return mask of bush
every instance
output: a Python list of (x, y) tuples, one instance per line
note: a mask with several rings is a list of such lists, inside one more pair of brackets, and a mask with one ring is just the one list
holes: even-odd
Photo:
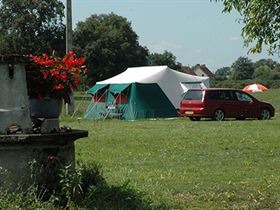
[(224, 88), (231, 88), (242, 89), (247, 85), (255, 83), (259, 83), (267, 87), (268, 88), (280, 88), (280, 80), (268, 80), (258, 79), (242, 80), (238, 80), (229, 79), (222, 81), (212, 80), (211, 83), (211, 87)]

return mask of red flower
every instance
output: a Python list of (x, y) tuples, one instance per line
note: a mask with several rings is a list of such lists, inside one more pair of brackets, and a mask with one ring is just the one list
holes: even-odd
[(86, 68), (82, 65), (85, 63), (85, 59), (83, 57), (77, 58), (76, 54), (72, 51), (70, 51), (62, 58), (57, 58), (43, 54), (42, 56), (30, 55), (31, 60), (38, 65), (36, 68), (39, 73), (35, 73), (32, 77), (32, 82), (34, 83), (34, 87), (28, 88), (35, 93), (30, 95), (40, 98), (44, 96), (58, 97), (66, 99), (69, 98), (69, 94), (78, 86), (80, 80), (79, 76), (84, 75)]
[(44, 78), (45, 80), (48, 76), (50, 72), (42, 72)]
[(64, 88), (64, 85), (60, 84), (56, 85), (54, 87), (55, 90), (60, 90)]

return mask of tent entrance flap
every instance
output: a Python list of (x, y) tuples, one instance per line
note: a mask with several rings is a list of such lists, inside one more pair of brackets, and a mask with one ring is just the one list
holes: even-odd
[(114, 94), (123, 92), (126, 88), (127, 88), (132, 84), (110, 84), (109, 89), (110, 92)]

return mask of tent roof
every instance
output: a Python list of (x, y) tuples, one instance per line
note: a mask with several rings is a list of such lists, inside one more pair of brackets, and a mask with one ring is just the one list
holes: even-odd
[(91, 94), (95, 94), (95, 93), (103, 88), (106, 88), (104, 87), (108, 86), (108, 84), (97, 84), (95, 85), (87, 91), (87, 92)]
[(120, 74), (108, 79), (103, 81), (97, 82), (97, 84), (111, 84), (136, 83), (134, 82), (143, 83), (156, 83), (162, 79), (164, 73), (165, 74), (172, 74), (178, 80), (181, 82), (188, 82), (195, 81), (200, 82), (209, 78), (195, 76), (175, 71), (166, 66), (148, 66), (146, 67), (137, 67), (129, 68), (125, 71)]
[[(175, 108), (179, 108), (180, 102), (184, 93), (188, 90), (191, 83), (199, 87), (203, 85), (204, 88), (209, 86), (209, 77), (200, 77), (180, 72), (173, 70), (166, 66), (148, 66), (146, 67), (139, 67), (129, 68), (125, 71), (120, 74), (108, 79), (103, 81), (97, 82), (97, 86), (101, 87), (106, 84), (110, 85), (110, 91), (115, 92), (120, 92), (124, 90), (129, 84), (134, 83), (138, 83), (147, 84), (154, 83), (159, 85), (162, 90), (173, 104)], [(115, 87), (116, 84), (123, 84), (119, 87)], [(92, 92), (96, 91), (97, 87)]]

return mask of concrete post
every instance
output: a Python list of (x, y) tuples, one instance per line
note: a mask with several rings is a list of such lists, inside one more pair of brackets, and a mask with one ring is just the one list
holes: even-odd
[(28, 133), (32, 132), (32, 124), (30, 116), (28, 96), (27, 91), (26, 76), (26, 72), (23, 64), (19, 63), (16, 59), (9, 61), (0, 58), (0, 88), (1, 92), (0, 101), (0, 134), (6, 134), (11, 126), (15, 126), (19, 129), (24, 133)]

